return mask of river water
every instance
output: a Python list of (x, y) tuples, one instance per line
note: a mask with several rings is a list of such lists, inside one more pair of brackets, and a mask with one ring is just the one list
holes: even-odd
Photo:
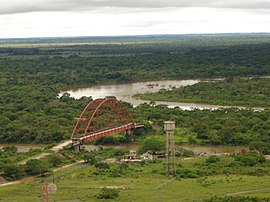
[[(181, 148), (182, 148), (193, 151), (195, 154), (199, 154), (203, 153), (208, 154), (219, 154), (217, 155), (225, 154), (229, 154), (240, 153), (248, 150), (248, 148), (240, 146), (222, 146), (202, 145), (193, 145), (185, 144), (183, 145), (176, 145), (176, 147)], [(119, 145), (83, 145), (84, 148), (88, 151), (93, 151), (98, 150), (102, 147), (103, 148), (121, 148), (127, 150), (137, 150), (139, 149), (139, 145), (135, 144), (123, 144)], [(18, 150), (18, 152), (27, 152), (31, 149), (40, 149), (45, 146), (45, 145), (25, 144), (0, 144), (0, 149), (1, 149), (6, 146), (16, 146)]]
[[(222, 146), (202, 145), (193, 145), (185, 144), (183, 145), (176, 145), (176, 148), (182, 148), (193, 151), (196, 154), (215, 154), (219, 155), (228, 154), (242, 153), (243, 152), (248, 151), (248, 148), (241, 146)], [(120, 145), (83, 145), (83, 147), (88, 151), (100, 150), (100, 147), (105, 148), (120, 148), (128, 150), (137, 150), (139, 149), (139, 145), (135, 144), (124, 144)]]
[(17, 151), (20, 152), (27, 152), (31, 149), (39, 149), (43, 147), (41, 145), (31, 144), (0, 144), (0, 149), (2, 149), (4, 147), (9, 146), (13, 146), (17, 147)]
[[(113, 96), (117, 97), (117, 99), (131, 103), (134, 106), (144, 103), (149, 103), (149, 101), (136, 99), (132, 98), (133, 95), (138, 93), (155, 92), (159, 91), (161, 89), (170, 89), (173, 87), (178, 87), (196, 84), (201, 81), (197, 79), (195, 80), (162, 80), (156, 81), (138, 82), (122, 84), (102, 85), (97, 85), (85, 87), (74, 87), (69, 90), (65, 91), (61, 91), (59, 95), (60, 97), (64, 93), (68, 93), (75, 98), (79, 98), (83, 96), (88, 96), (86, 97), (92, 96), (93, 99), (99, 98), (103, 98), (106, 96)], [(157, 101), (156, 104), (165, 104), (169, 106), (169, 107), (173, 107), (178, 106), (184, 109), (189, 109), (192, 107), (196, 107), (197, 104), (177, 103), (167, 102), (161, 102)]]
[[(156, 81), (138, 82), (123, 84), (101, 85), (75, 87), (71, 87), (70, 90), (60, 92), (59, 97), (65, 93), (69, 93), (73, 97), (77, 99), (84, 96), (92, 96), (93, 99), (99, 98), (103, 98), (106, 96), (113, 96), (117, 97), (117, 99), (131, 103), (134, 106), (144, 103), (148, 103), (151, 102), (146, 100), (134, 99), (132, 96), (138, 93), (155, 92), (159, 91), (161, 89), (170, 89), (173, 87), (180, 87), (195, 84), (202, 81), (198, 79), (192, 80), (162, 80)], [(159, 101), (155, 101), (156, 105), (161, 104), (169, 105), (167, 107), (175, 107), (177, 106), (185, 110), (191, 110), (195, 108), (204, 109), (204, 108), (213, 109), (217, 109), (219, 106), (203, 104), (189, 103), (173, 102)]]
[[(117, 97), (117, 99), (131, 103), (134, 106), (144, 103), (149, 103), (151, 102), (146, 100), (134, 99), (132, 96), (138, 93), (155, 92), (159, 91), (161, 89), (165, 89), (169, 90), (174, 87), (178, 88), (184, 86), (193, 85), (199, 82), (203, 81), (199, 79), (190, 79), (188, 80), (162, 80), (154, 81), (138, 82), (122, 84), (103, 85), (83, 86), (72, 87), (68, 90), (60, 92), (59, 96), (61, 96), (65, 93), (69, 93), (73, 97), (77, 99), (84, 96), (90, 97), (91, 95), (93, 99), (99, 98), (103, 98), (106, 96), (113, 96)], [(209, 109), (228, 108), (232, 106), (225, 106), (205, 104), (195, 103), (174, 102), (162, 101), (155, 101), (156, 105), (162, 104), (166, 105), (171, 108), (178, 107), (184, 110), (192, 110), (196, 108), (199, 109)], [(239, 106), (234, 106), (241, 109), (246, 108)], [(256, 110), (261, 110), (261, 108), (253, 108)]]

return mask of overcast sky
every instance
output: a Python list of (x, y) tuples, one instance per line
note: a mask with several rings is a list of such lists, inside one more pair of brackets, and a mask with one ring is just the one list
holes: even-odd
[(0, 0), (0, 38), (35, 37), (70, 36), (97, 36), (120, 35), (167, 34), (206, 33), (227, 33), (250, 32), (270, 32), (270, 0)]

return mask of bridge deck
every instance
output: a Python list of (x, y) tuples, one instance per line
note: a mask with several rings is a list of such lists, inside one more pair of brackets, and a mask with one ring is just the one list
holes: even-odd
[(133, 129), (135, 128), (135, 124), (134, 123), (130, 123), (119, 127), (113, 128), (98, 132), (94, 133), (92, 133), (83, 137), (81, 137), (79, 138), (81, 142), (90, 141), (88, 140), (93, 140), (100, 137), (114, 133), (126, 130)]
[(138, 124), (130, 123), (119, 127), (113, 128), (98, 132), (94, 133), (92, 133), (84, 137), (74, 138), (72, 139), (74, 140), (67, 140), (64, 142), (60, 143), (60, 144), (55, 146), (51, 148), (51, 150), (56, 151), (57, 151), (64, 148), (64, 147), (73, 145), (74, 146), (79, 145), (89, 140), (93, 140), (100, 137), (108, 135), (114, 133), (126, 130), (143, 127), (143, 124)]

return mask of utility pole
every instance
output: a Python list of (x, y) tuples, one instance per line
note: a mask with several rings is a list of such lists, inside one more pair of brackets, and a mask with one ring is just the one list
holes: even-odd
[(42, 185), (42, 189), (43, 201), (45, 202), (49, 202), (49, 196), (48, 185), (48, 181), (46, 180)]
[(174, 121), (165, 121), (164, 124), (164, 129), (166, 133), (166, 174), (167, 176), (171, 175), (175, 175), (176, 173), (175, 155), (174, 137), (175, 123)]

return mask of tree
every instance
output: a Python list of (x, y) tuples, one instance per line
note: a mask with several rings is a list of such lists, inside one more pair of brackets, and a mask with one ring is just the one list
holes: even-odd
[(44, 161), (36, 159), (32, 159), (26, 162), (26, 172), (30, 175), (44, 174), (45, 173), (49, 171), (49, 165)]
[(96, 163), (96, 159), (94, 155), (93, 154), (88, 152), (89, 153), (85, 153), (83, 157), (83, 159), (86, 161), (84, 162), (91, 164), (89, 165), (94, 165)]
[(140, 153), (144, 153), (150, 150), (150, 151), (155, 152), (165, 150), (165, 142), (160, 140), (160, 139), (153, 137), (146, 137), (148, 138), (144, 139), (140, 146), (139, 151)]
[(50, 164), (51, 164), (55, 167), (59, 166), (62, 162), (62, 160), (60, 156), (56, 155), (50, 155), (48, 160)]
[(249, 152), (243, 155), (240, 155), (236, 157), (236, 161), (238, 161), (244, 166), (254, 166), (258, 164), (263, 163), (266, 161), (265, 157), (261, 154), (259, 154), (255, 152)]
[(20, 166), (12, 164), (8, 164), (3, 167), (3, 171), (4, 175), (7, 180), (14, 180), (22, 178), (24, 176), (24, 172), (25, 172), (22, 166)]

